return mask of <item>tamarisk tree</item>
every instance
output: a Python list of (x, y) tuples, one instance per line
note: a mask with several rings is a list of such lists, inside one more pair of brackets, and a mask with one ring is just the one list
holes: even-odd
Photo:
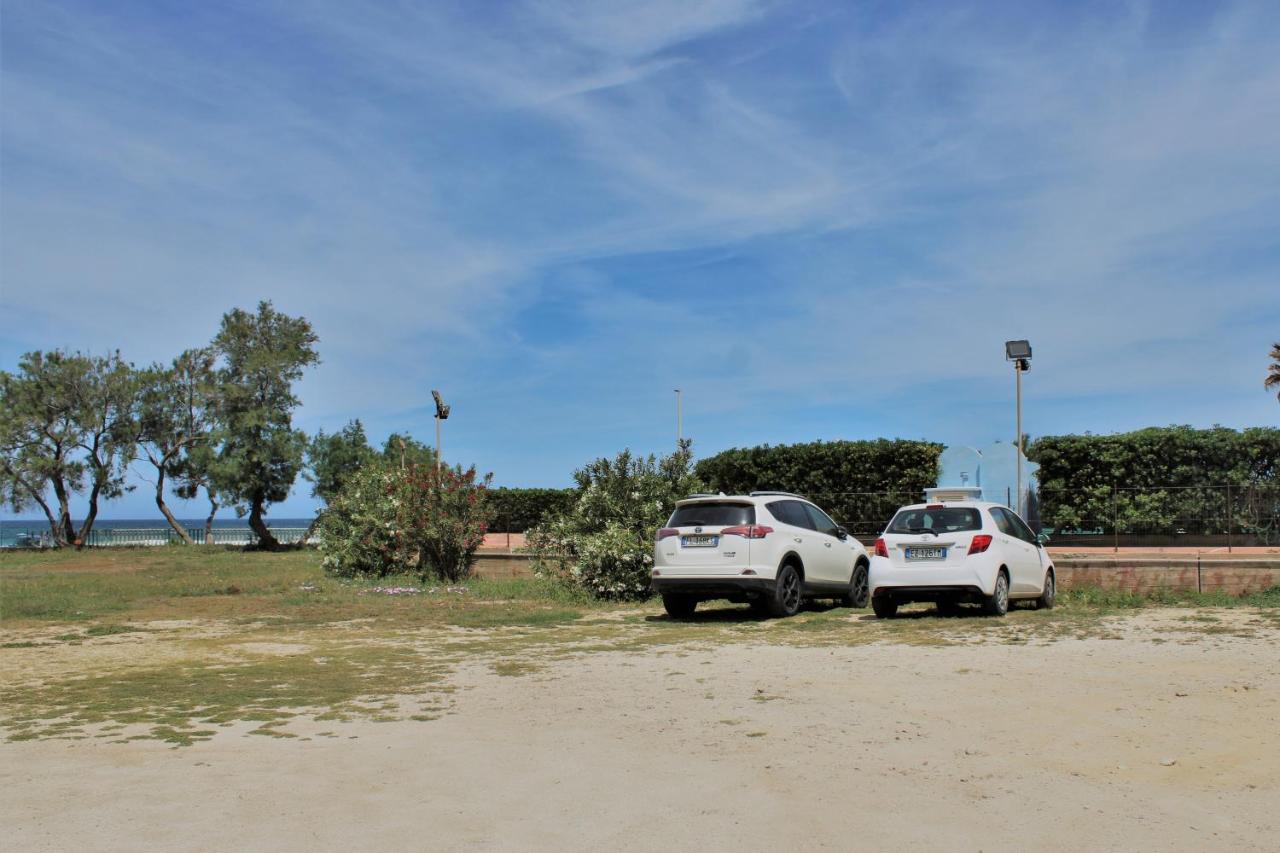
[[(173, 529), (185, 543), (193, 543), (189, 533), (174, 517), (165, 500), (165, 484), (171, 483), (179, 497), (193, 497), (200, 484), (208, 485), (205, 478), (193, 486), (191, 480), (206, 467), (203, 463), (208, 453), (216, 421), (218, 396), (214, 367), (215, 357), (211, 348), (185, 350), (168, 368), (158, 363), (140, 374), (139, 434), (141, 450), (156, 470), (155, 503)], [(205, 530), (208, 542), (212, 518), (212, 514)], [(210, 495), (216, 511), (216, 502)]]
[(225, 314), (212, 346), (222, 363), (217, 372), (219, 391), (219, 450), (210, 470), (218, 491), (234, 504), (238, 513), (249, 515), (249, 524), (262, 547), (273, 548), (279, 544), (263, 520), (269, 504), (285, 500), (302, 467), (307, 436), (292, 426), (291, 415), (299, 403), (292, 385), (301, 378), (304, 368), (320, 361), (314, 347), (318, 339), (307, 319), (290, 317), (275, 310), (269, 301), (262, 301), (254, 314), (238, 308)]
[[(5, 482), (4, 492), (16, 512), (31, 504), (39, 505), (46, 517), (55, 544), (83, 544), (91, 533), (101, 500), (119, 497), (131, 488), (126, 485), (127, 468), (136, 452), (138, 384), (136, 371), (118, 355), (94, 356), (54, 351), (28, 353), (21, 358), (17, 373), (0, 372), (0, 454)], [(71, 517), (72, 496), (86, 491), (88, 503), (84, 519), (77, 531)], [(49, 503), (50, 490), (57, 507)]]

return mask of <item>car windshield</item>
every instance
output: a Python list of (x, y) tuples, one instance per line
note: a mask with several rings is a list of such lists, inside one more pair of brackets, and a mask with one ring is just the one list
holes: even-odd
[(705, 526), (728, 526), (749, 525), (755, 523), (755, 510), (753, 505), (747, 504), (720, 502), (704, 502), (679, 506), (674, 512), (667, 526), (672, 527)]
[(887, 529), (888, 533), (922, 533), (931, 532), (937, 534), (981, 529), (981, 519), (977, 510), (972, 508), (946, 507), (944, 508), (927, 508), (902, 510), (894, 518)]

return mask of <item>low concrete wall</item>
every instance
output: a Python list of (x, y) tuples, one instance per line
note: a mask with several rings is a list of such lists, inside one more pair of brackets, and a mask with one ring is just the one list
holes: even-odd
[[(1222, 592), (1237, 595), (1265, 590), (1280, 584), (1280, 557), (1171, 555), (1167, 556), (1127, 556), (1121, 553), (1113, 555), (1057, 555), (1053, 558), (1061, 589), (1088, 586), (1135, 592), (1152, 592), (1163, 588), (1178, 591)], [(530, 555), (483, 551), (478, 553), (473, 572), (478, 577), (495, 579), (533, 576), (532, 561)]]
[(529, 555), (494, 552), (488, 553), (481, 551), (476, 554), (476, 560), (472, 568), (473, 574), (477, 577), (489, 579), (501, 579), (517, 577), (533, 577), (532, 559)]
[(1130, 557), (1121, 554), (1113, 556), (1054, 557), (1060, 588), (1086, 586), (1145, 593), (1164, 588), (1177, 591), (1223, 592), (1238, 595), (1265, 590), (1280, 584), (1280, 559), (1273, 558), (1183, 557)]

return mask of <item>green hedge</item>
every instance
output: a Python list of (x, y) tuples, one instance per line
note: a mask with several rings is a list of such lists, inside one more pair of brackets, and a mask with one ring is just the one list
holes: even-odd
[(714, 492), (743, 493), (758, 490), (779, 490), (805, 495), (827, 510), (836, 520), (860, 534), (878, 531), (900, 505), (921, 499), (924, 488), (935, 485), (938, 475), (938, 458), (944, 445), (926, 441), (880, 439), (861, 441), (837, 441), (730, 449), (698, 462), (695, 472)]
[(1061, 530), (1098, 530), (1145, 534), (1220, 534), (1227, 530), (1263, 534), (1274, 526), (1274, 517), (1280, 509), (1277, 475), (1280, 471), (1280, 428), (1252, 428), (1239, 431), (1228, 428), (1195, 429), (1189, 426), (1152, 427), (1125, 434), (1045, 436), (1034, 441), (1027, 450), (1030, 459), (1039, 464), (1040, 514), (1043, 524)]
[(493, 488), (488, 491), (487, 499), (492, 515), (491, 530), (495, 532), (524, 532), (552, 516), (566, 512), (572, 507), (578, 493), (576, 489), (524, 488)]

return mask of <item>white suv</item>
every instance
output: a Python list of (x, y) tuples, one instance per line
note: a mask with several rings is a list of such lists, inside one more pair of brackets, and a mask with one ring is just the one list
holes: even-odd
[(677, 618), (690, 616), (700, 601), (716, 599), (750, 603), (755, 611), (781, 617), (796, 614), (805, 598), (835, 598), (845, 606), (866, 607), (868, 596), (869, 555), (864, 547), (818, 507), (802, 497), (782, 492), (753, 492), (748, 496), (698, 495), (679, 501), (666, 526), (657, 532), (651, 587), (662, 596), (667, 613)]
[(935, 602), (940, 613), (954, 612), (961, 602), (981, 603), (988, 614), (1003, 616), (1013, 599), (1034, 600), (1040, 608), (1052, 608), (1056, 591), (1055, 570), (1042, 542), (1016, 513), (1001, 504), (973, 501), (946, 501), (908, 506), (899, 510), (875, 545), (869, 573), (874, 613), (883, 619), (893, 616), (900, 604), (917, 601)]

